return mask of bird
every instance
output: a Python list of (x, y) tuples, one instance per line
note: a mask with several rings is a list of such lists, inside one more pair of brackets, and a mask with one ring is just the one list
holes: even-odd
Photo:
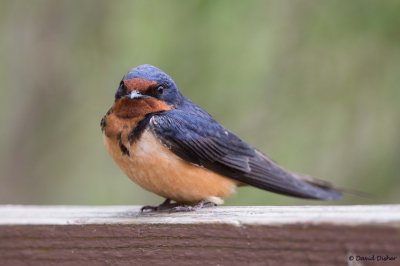
[(342, 196), (342, 192), (326, 181), (288, 171), (279, 165), (265, 154), (248, 144), (219, 123), (208, 113), (183, 95), (172, 78), (157, 67), (147, 64), (143, 64), (131, 69), (124, 75), (117, 88), (112, 106), (106, 113), (100, 123), (105, 147), (107, 151), (126, 176), (141, 187), (164, 198), (164, 202), (157, 206), (142, 206), (141, 212), (164, 211), (178, 212), (183, 211), (191, 211), (223, 204), (224, 200), (234, 194), (237, 187), (249, 185), (267, 191), (300, 198), (322, 200), (339, 200)]

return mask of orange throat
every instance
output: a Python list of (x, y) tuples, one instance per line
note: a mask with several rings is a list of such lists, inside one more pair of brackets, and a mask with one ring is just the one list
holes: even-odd
[(115, 101), (115, 102), (112, 108), (113, 112), (117, 117), (122, 118), (140, 118), (150, 113), (171, 110), (171, 107), (162, 101), (155, 98), (132, 99), (124, 97)]

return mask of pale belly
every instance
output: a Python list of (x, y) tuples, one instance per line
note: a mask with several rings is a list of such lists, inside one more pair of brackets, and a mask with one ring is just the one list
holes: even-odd
[(104, 136), (104, 141), (106, 148), (115, 161), (126, 175), (133, 181), (145, 189), (165, 198), (171, 199), (178, 202), (193, 203), (203, 200), (208, 200), (220, 204), (224, 201), (222, 199), (234, 194), (237, 183), (233, 180), (220, 175), (201, 167), (189, 163), (183, 160), (169, 150), (159, 142), (149, 130), (145, 130), (139, 140), (130, 146), (129, 143), (124, 143), (129, 150), (130, 156), (123, 155), (116, 141), (108, 138)]

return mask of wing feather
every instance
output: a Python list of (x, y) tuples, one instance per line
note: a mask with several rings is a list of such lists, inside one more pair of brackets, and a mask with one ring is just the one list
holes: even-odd
[(328, 186), (319, 186), (318, 183), (313, 183), (312, 179), (302, 179), (299, 175), (289, 172), (278, 165), (269, 158), (247, 144), (235, 135), (224, 128), (214, 120), (207, 113), (191, 113), (176, 109), (155, 115), (150, 119), (150, 127), (160, 140), (166, 146), (181, 158), (194, 164), (202, 166), (210, 170), (237, 180), (243, 183), (251, 185), (267, 190), (284, 194), (303, 198), (320, 199), (337, 199), (341, 196), (339, 192)]

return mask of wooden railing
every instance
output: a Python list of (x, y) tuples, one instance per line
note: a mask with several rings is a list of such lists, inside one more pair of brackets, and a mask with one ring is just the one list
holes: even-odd
[(248, 207), (217, 207), (186, 213), (140, 213), (137, 206), (84, 207), (74, 206), (4, 206), (0, 207), (0, 265), (245, 265), (400, 265), (400, 205), (348, 206)]

